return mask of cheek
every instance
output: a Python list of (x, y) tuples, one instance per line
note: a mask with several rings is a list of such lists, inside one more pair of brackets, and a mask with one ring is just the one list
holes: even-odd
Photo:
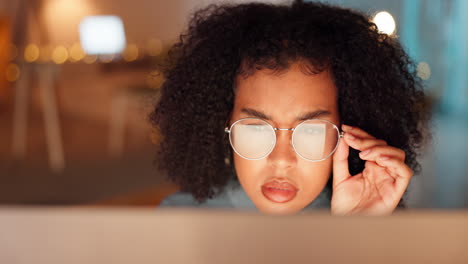
[(297, 166), (298, 172), (298, 181), (302, 187), (303, 192), (306, 194), (316, 193), (320, 188), (320, 190), (324, 187), (328, 180), (331, 175), (332, 169), (332, 159), (330, 158), (320, 162), (311, 162), (303, 160), (298, 162)]
[(234, 154), (234, 165), (237, 176), (239, 180), (244, 188), (248, 193), (260, 187), (263, 183), (264, 178), (263, 172), (266, 165), (265, 159), (259, 160), (247, 160)]

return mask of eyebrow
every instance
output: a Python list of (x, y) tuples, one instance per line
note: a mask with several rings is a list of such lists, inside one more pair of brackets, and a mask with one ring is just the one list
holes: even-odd
[[(317, 118), (319, 117), (331, 115), (331, 112), (330, 112), (326, 110), (315, 110), (317, 111), (313, 111), (304, 113), (297, 117), (296, 121), (303, 121), (309, 119)], [(242, 107), (241, 112), (253, 117), (255, 117), (266, 120), (271, 121), (272, 121), (272, 117), (260, 111), (249, 108), (243, 108)]]

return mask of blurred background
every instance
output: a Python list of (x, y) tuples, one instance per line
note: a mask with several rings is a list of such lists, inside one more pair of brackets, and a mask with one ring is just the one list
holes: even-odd
[[(194, 10), (212, 3), (237, 3), (250, 1), (178, 0), (0, 0), (0, 205), (13, 205), (146, 206), (155, 208), (163, 197), (177, 190), (177, 187), (165, 181), (164, 176), (156, 171), (153, 162), (156, 141), (146, 117), (157, 99), (162, 78), (155, 69), (155, 65), (165, 57), (168, 48), (175, 42)], [(425, 146), (421, 173), (414, 176), (408, 191), (408, 204), (415, 208), (462, 208), (468, 206), (468, 172), (468, 142), (465, 137), (468, 126), (468, 19), (468, 0), (330, 0), (322, 2), (358, 9), (370, 15), (381, 30), (398, 38), (416, 63), (419, 77), (423, 80), (433, 114), (431, 125), (433, 140)], [(290, 1), (255, 1), (260, 2), (285, 3)]]

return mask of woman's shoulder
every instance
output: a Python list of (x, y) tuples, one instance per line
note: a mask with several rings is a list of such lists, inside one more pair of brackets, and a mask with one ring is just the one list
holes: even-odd
[(159, 207), (172, 206), (197, 206), (197, 201), (194, 199), (190, 193), (178, 192), (176, 192), (164, 198), (162, 202), (159, 205)]
[(182, 192), (177, 192), (168, 196), (160, 203), (159, 207), (228, 207), (232, 207), (231, 202), (223, 195), (219, 195), (213, 198), (205, 200), (204, 202), (200, 202), (195, 199), (190, 193)]

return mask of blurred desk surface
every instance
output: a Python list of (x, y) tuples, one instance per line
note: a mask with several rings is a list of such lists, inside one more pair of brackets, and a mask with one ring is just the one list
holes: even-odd
[(39, 264), (68, 263), (266, 263), (468, 263), (468, 211), (407, 211), (384, 217), (367, 217), (363, 216), (335, 217), (320, 211), (292, 216), (274, 216), (262, 215), (256, 212), (190, 209), (81, 208), (45, 207), (0, 207), (0, 263), (30, 263)]

